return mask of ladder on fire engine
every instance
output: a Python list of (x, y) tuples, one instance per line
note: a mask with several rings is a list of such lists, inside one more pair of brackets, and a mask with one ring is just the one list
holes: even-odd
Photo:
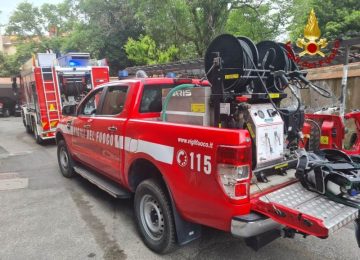
[[(60, 119), (60, 106), (59, 101), (60, 103), (60, 97), (59, 97), (55, 88), (55, 82), (52, 69), (51, 67), (43, 67), (42, 66), (41, 71), (43, 86), (45, 101), (46, 105), (47, 121), (49, 128), (50, 131), (56, 128), (57, 124), (57, 123)], [(56, 116), (51, 116), (54, 115), (54, 112)]]

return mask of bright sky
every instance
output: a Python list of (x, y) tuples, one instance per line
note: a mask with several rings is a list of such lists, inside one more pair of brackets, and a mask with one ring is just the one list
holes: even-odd
[[(26, 0), (0, 0), (0, 12), (1, 10), (0, 17), (0, 25), (3, 25), (7, 23), (12, 13), (16, 8), (18, 4), (25, 1)], [(49, 3), (56, 4), (61, 2), (64, 0), (27, 0), (27, 2), (31, 3), (36, 6), (40, 6), (45, 3)], [(5, 32), (4, 31), (3, 27), (0, 27), (1, 28), (1, 32)]]

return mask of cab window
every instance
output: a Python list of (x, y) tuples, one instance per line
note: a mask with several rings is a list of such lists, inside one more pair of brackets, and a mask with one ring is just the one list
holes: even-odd
[(100, 109), (100, 104), (101, 96), (103, 92), (103, 89), (98, 89), (91, 94), (85, 102), (80, 109), (80, 110), (79, 114), (86, 115), (94, 115), (98, 113), (97, 109)]
[(101, 113), (103, 115), (116, 115), (122, 112), (123, 111), (126, 99), (128, 87), (126, 86), (109, 86), (107, 92), (106, 92)]
[(164, 84), (162, 85), (145, 85), (144, 88), (140, 106), (140, 113), (162, 112), (162, 90), (174, 87), (174, 85), (168, 85)]

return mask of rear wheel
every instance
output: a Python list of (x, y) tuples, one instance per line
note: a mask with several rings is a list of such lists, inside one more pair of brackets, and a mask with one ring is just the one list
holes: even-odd
[(152, 250), (158, 253), (167, 253), (173, 251), (176, 247), (176, 242), (175, 227), (173, 215), (171, 208), (171, 204), (167, 195), (159, 183), (151, 178), (140, 183), (136, 190), (134, 202), (137, 225), (142, 238), (145, 244)]
[(69, 178), (73, 177), (75, 174), (75, 172), (73, 168), (74, 164), (70, 154), (68, 151), (66, 144), (64, 140), (60, 140), (58, 143), (57, 150), (58, 163), (62, 174), (64, 177)]
[(43, 141), (38, 133), (37, 127), (35, 123), (34, 126), (34, 130), (33, 128), (34, 137), (36, 141), (37, 144), (42, 144)]
[(31, 126), (27, 125), (25, 126), (26, 130), (27, 133), (32, 133), (32, 131)]

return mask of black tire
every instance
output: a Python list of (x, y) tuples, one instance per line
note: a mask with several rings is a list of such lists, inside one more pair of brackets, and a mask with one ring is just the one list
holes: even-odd
[(173, 214), (170, 201), (164, 190), (158, 182), (153, 179), (148, 179), (140, 183), (135, 192), (134, 204), (136, 220), (139, 232), (146, 246), (156, 253), (163, 254), (168, 253), (176, 249), (176, 233)]
[(25, 114), (24, 116), (23, 112), (21, 112), (22, 121), (25, 128), (26, 128), (27, 124), (26, 126)]
[(32, 133), (32, 131), (31, 126), (27, 125), (24, 127), (26, 128), (26, 132), (30, 134)]
[(43, 138), (42, 140), (38, 133), (37, 128), (37, 127), (34, 123), (34, 127), (33, 131), (35, 140), (37, 144), (42, 144), (43, 142)]
[(66, 144), (64, 140), (60, 140), (58, 143), (57, 148), (57, 154), (58, 162), (62, 175), (67, 178), (72, 178), (75, 174), (75, 172), (73, 168), (74, 164), (71, 156), (69, 152), (68, 151)]

